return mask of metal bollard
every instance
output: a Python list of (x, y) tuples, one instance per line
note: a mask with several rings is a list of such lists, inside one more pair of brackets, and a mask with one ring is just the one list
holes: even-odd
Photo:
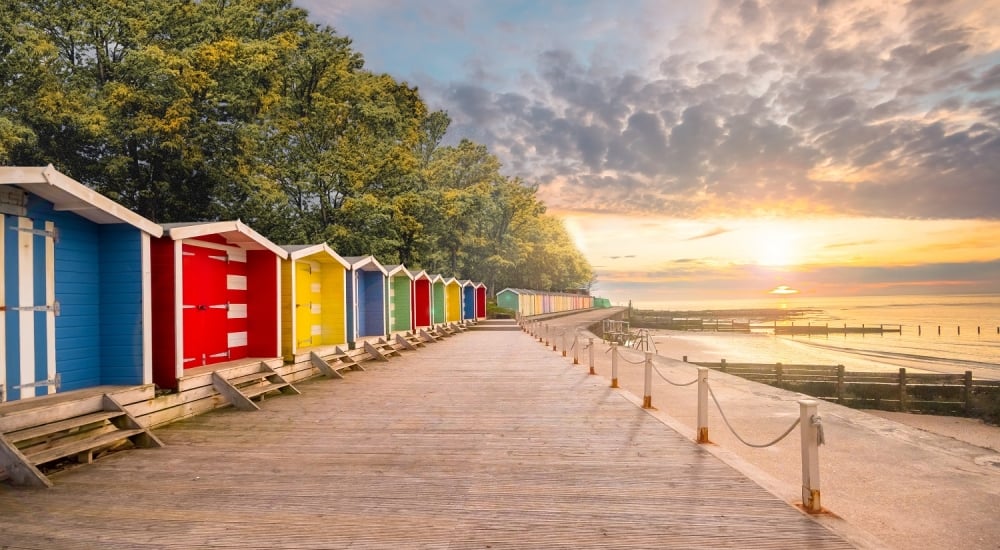
[(578, 335), (574, 333), (573, 349), (574, 351), (573, 364), (575, 365), (579, 364), (579, 340)]
[(612, 369), (611, 388), (619, 388), (618, 377), (618, 361), (617, 342), (611, 342), (611, 355)]
[(594, 342), (594, 338), (589, 338), (588, 351), (589, 349), (589, 368), (590, 366), (589, 374), (594, 375), (596, 374), (595, 367), (595, 359)]
[(709, 443), (708, 430), (708, 388), (707, 381), (709, 368), (705, 367), (698, 367), (698, 386), (697, 390), (698, 398), (697, 421), (697, 443), (702, 444)]
[(800, 426), (802, 457), (802, 499), (804, 509), (809, 513), (818, 513), (822, 511), (820, 496), (820, 482), (818, 448), (820, 442), (817, 410), (819, 405), (817, 400), (804, 399), (799, 401), (800, 407)]
[(652, 372), (652, 352), (647, 351), (645, 354), (645, 378), (643, 404), (641, 408), (648, 409), (652, 408), (651, 400)]

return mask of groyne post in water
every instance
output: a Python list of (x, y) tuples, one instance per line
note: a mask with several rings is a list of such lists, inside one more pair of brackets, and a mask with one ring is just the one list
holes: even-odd
[(698, 394), (697, 425), (697, 443), (701, 444), (705, 444), (709, 443), (708, 424), (708, 373), (709, 369), (706, 367), (698, 367), (698, 386), (697, 390)]

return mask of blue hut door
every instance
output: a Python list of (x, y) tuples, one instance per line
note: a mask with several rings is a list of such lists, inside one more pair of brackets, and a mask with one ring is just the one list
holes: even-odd
[(0, 402), (27, 398), (54, 393), (58, 390), (59, 378), (56, 371), (55, 354), (55, 319), (59, 304), (55, 301), (54, 260), (55, 225), (52, 221), (38, 220), (16, 215), (0, 214), (0, 255), (3, 269), (0, 275), (0, 340), (4, 344), (0, 354)]

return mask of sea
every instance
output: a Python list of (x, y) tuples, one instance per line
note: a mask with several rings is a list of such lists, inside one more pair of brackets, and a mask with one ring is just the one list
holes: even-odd
[[(827, 298), (796, 295), (777, 296), (756, 300), (680, 301), (661, 303), (633, 303), (633, 307), (675, 312), (678, 317), (702, 315), (709, 310), (716, 319), (749, 322), (756, 328), (749, 333), (657, 331), (653, 340), (659, 354), (679, 359), (688, 354), (691, 361), (715, 361), (798, 364), (842, 364), (850, 370), (897, 370), (901, 367), (925, 372), (962, 372), (970, 369), (976, 377), (1000, 379), (1000, 294), (961, 295), (864, 296)], [(764, 327), (775, 322), (781, 324), (847, 326), (899, 326), (901, 331), (881, 334), (777, 335)]]

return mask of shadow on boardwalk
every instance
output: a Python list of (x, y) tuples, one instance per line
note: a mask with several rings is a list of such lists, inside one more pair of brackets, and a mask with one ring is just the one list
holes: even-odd
[(297, 548), (650, 548), (654, 547), (849, 548), (849, 544), (640, 409), (604, 383), (518, 332), (470, 332), (335, 381), (320, 379), (297, 384), (303, 394), (265, 400), (261, 412), (216, 411), (157, 430), (166, 448), (119, 453), (86, 467), (58, 474), (51, 490), (0, 488), (0, 548)]

